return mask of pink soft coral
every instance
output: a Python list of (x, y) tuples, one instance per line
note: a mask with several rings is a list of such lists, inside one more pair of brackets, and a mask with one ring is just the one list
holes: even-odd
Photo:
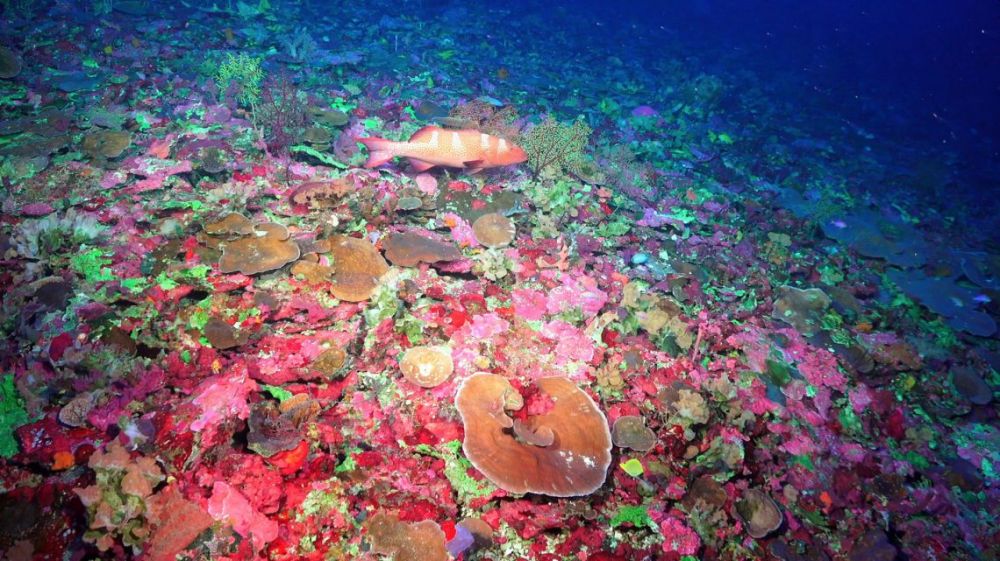
[(701, 546), (700, 538), (694, 531), (689, 528), (680, 520), (672, 516), (668, 516), (660, 522), (660, 529), (665, 538), (663, 545), (663, 550), (669, 553), (673, 552), (682, 555), (695, 555)]
[(513, 290), (511, 294), (515, 312), (519, 317), (530, 321), (542, 319), (546, 308), (546, 296), (543, 292), (531, 289), (524, 289), (520, 288)]
[(562, 320), (554, 320), (542, 325), (541, 332), (545, 337), (555, 340), (554, 352), (556, 356), (556, 365), (562, 365), (569, 361), (590, 361), (594, 355), (594, 343), (582, 330)]
[(442, 217), (445, 225), (450, 228), (453, 239), (457, 242), (460, 247), (478, 247), (479, 245), (474, 232), (470, 223), (454, 213), (446, 213)]

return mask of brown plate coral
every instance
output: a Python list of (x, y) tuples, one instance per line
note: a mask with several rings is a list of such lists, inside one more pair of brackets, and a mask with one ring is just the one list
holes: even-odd
[(395, 265), (406, 267), (413, 267), (422, 262), (430, 264), (440, 262), (455, 261), (461, 259), (462, 255), (458, 248), (451, 244), (435, 240), (415, 232), (406, 232), (390, 235), (385, 242), (386, 258)]
[(222, 273), (233, 273), (238, 272), (248, 275), (252, 275), (274, 270), (296, 260), (300, 257), (300, 251), (298, 245), (290, 239), (290, 235), (287, 229), (277, 224), (264, 224), (256, 226), (254, 234), (226, 244), (219, 262), (219, 268)]
[(331, 291), (336, 298), (350, 302), (360, 302), (369, 298), (383, 275), (388, 271), (388, 265), (372, 244), (367, 240), (342, 236), (335, 236), (330, 239), (331, 251), (333, 258), (335, 271)]
[(765, 492), (759, 489), (748, 489), (736, 504), (736, 510), (745, 525), (748, 534), (755, 539), (761, 539), (777, 531), (783, 523), (783, 514), (776, 502)]
[(525, 405), (521, 394), (502, 376), (477, 372), (463, 382), (456, 395), (455, 403), (465, 426), (463, 450), (473, 465), (497, 486), (511, 493), (534, 493), (560, 497), (588, 495), (603, 485), (611, 458), (611, 436), (605, 416), (589, 396), (568, 379), (560, 377), (548, 377), (537, 380), (538, 391), (552, 401), (552, 407), (544, 413), (515, 420), (507, 411), (519, 411)]

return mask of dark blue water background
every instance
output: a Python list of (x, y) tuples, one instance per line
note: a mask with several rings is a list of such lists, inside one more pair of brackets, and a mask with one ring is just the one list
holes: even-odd
[[(1000, 212), (1000, 2), (967, 0), (944, 3), (923, 0), (914, 2), (820, 1), (755, 1), (723, 0), (663, 1), (650, 0), (634, 2), (505, 2), (515, 25), (518, 17), (537, 17), (550, 21), (553, 29), (571, 25), (582, 52), (603, 49), (653, 63), (663, 57), (689, 57), (709, 73), (723, 77), (746, 69), (774, 87), (768, 93), (773, 101), (798, 105), (816, 120), (835, 119), (864, 133), (872, 149), (888, 153), (906, 148), (911, 169), (922, 160), (930, 166), (947, 167), (947, 177), (930, 193), (921, 194), (944, 205), (959, 201), (969, 209), (957, 213), (999, 232), (991, 218)], [(888, 193), (884, 184), (869, 186), (890, 198), (904, 199), (913, 194), (895, 184)], [(579, 20), (590, 20), (590, 32), (580, 32)]]

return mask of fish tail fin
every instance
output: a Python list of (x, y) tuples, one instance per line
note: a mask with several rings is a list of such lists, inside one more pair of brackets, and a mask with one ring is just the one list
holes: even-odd
[(392, 141), (380, 138), (370, 137), (368, 138), (361, 138), (357, 141), (361, 143), (369, 150), (369, 156), (364, 165), (367, 168), (373, 168), (381, 165), (389, 161), (396, 155), (393, 150), (393, 147), (396, 143)]

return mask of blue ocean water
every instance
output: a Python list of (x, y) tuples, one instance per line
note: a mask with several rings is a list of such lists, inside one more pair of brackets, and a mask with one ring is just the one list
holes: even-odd
[[(691, 58), (707, 72), (731, 76), (747, 70), (768, 84), (775, 100), (799, 106), (817, 125), (830, 118), (872, 133), (871, 149), (892, 151), (894, 146), (919, 151), (923, 162), (954, 158), (950, 166), (955, 182), (937, 189), (927, 204), (951, 204), (957, 198), (973, 207), (967, 211), (978, 217), (977, 205), (986, 205), (994, 215), (998, 189), (997, 172), (1000, 99), (1000, 14), (995, 3), (962, 0), (944, 7), (935, 2), (755, 2), (699, 1), (695, 2), (555, 3), (566, 17), (591, 17), (597, 30), (606, 29), (617, 37), (612, 44), (629, 51), (634, 60), (647, 67), (665, 55)], [(902, 199), (911, 194), (908, 188), (889, 190)], [(583, 33), (583, 42), (600, 44), (600, 38)]]

